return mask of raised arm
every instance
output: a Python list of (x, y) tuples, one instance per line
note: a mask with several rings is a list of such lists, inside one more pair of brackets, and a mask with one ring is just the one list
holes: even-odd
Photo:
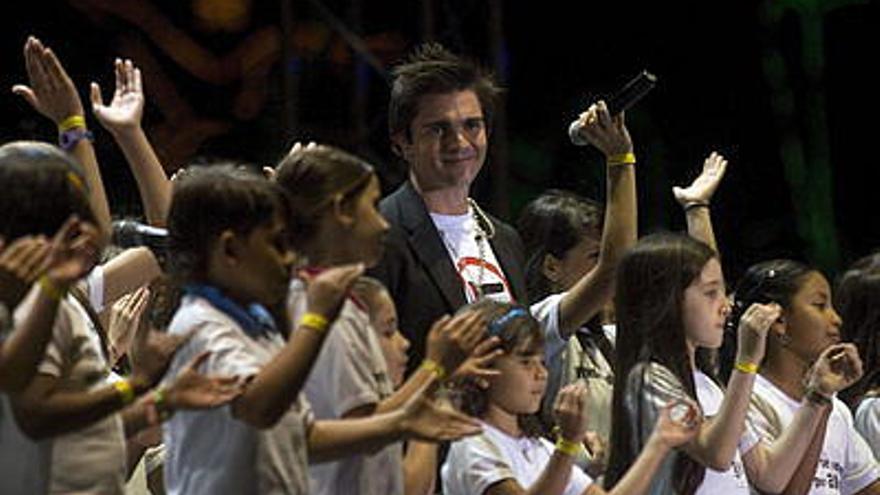
[[(374, 413), (382, 413), (394, 410), (400, 407), (425, 385), (430, 385), (431, 390), (448, 377), (456, 372), (460, 365), (464, 362), (485, 336), (485, 321), (479, 312), (471, 311), (462, 313), (451, 318), (443, 317), (434, 324), (428, 334), (426, 359), (422, 364), (393, 394), (372, 407)], [(363, 407), (342, 415), (346, 417), (362, 416), (371, 412), (369, 407)]]
[(14, 272), (21, 279), (22, 285), (29, 287), (39, 275), (39, 287), (32, 306), (25, 316), (18, 321), (13, 332), (0, 348), (0, 390), (16, 393), (24, 389), (32, 379), (50, 341), (60, 299), (72, 283), (87, 273), (94, 265), (99, 249), (97, 228), (81, 222), (75, 218), (69, 218), (55, 236), (51, 243), (33, 238), (20, 238), (0, 255), (0, 268)]
[(93, 82), (90, 89), (91, 101), (94, 115), (101, 124), (114, 138), (127, 160), (137, 183), (147, 221), (153, 225), (164, 226), (170, 204), (172, 186), (162, 166), (142, 127), (141, 122), (145, 100), (143, 91), (141, 71), (129, 60), (124, 61), (117, 59), (114, 66), (115, 70), (116, 88), (112, 99), (108, 106), (104, 104), (98, 84)]
[(100, 232), (105, 238), (109, 238), (110, 226), (110, 211), (96, 156), (90, 138), (86, 133), (86, 125), (81, 100), (71, 79), (52, 50), (46, 47), (37, 38), (29, 37), (23, 49), (30, 86), (14, 85), (13, 92), (22, 97), (38, 112), (53, 121), (59, 129), (59, 133), (70, 138), (69, 150), (81, 165), (87, 184), (89, 201)]
[(104, 281), (103, 306), (107, 307), (126, 294), (130, 293), (151, 282), (161, 274), (161, 268), (153, 252), (148, 247), (138, 247), (125, 250), (102, 266)]
[(523, 487), (514, 479), (507, 479), (493, 485), (486, 491), (486, 495), (538, 495), (562, 495), (571, 478), (574, 459), (586, 433), (586, 417), (585, 400), (588, 389), (581, 381), (562, 388), (556, 398), (553, 411), (560, 431), (560, 439), (555, 450), (534, 483), (528, 487)]
[[(131, 377), (96, 390), (71, 390), (64, 385), (59, 375), (39, 373), (20, 394), (13, 396), (13, 410), (22, 430), (34, 439), (42, 439), (81, 429), (127, 407), (137, 398), (148, 392), (163, 376), (176, 350), (188, 338), (152, 331), (147, 324), (141, 324), (136, 332), (133, 341), (131, 355), (134, 372)], [(55, 335), (55, 339), (63, 340), (70, 337)], [(54, 363), (59, 368), (66, 363)]]
[(743, 433), (757, 366), (763, 359), (766, 347), (766, 338), (770, 327), (779, 317), (781, 309), (777, 303), (766, 304), (754, 304), (745, 311), (738, 327), (738, 342), (735, 368), (730, 378), (721, 404), (716, 415), (704, 422), (697, 437), (682, 448), (691, 456), (709, 468), (722, 471), (728, 469), (734, 457)]
[(359, 453), (368, 453), (392, 443), (408, 439), (414, 439), (432, 442), (452, 441), (466, 436), (479, 434), (481, 428), (478, 421), (451, 408), (439, 406), (427, 398), (429, 384), (425, 384), (401, 407), (393, 411), (364, 418), (318, 421), (311, 426), (308, 433), (308, 447), (310, 462), (323, 462), (353, 455)]
[(688, 230), (690, 236), (705, 243), (718, 253), (718, 249), (710, 216), (710, 205), (711, 199), (724, 176), (728, 162), (724, 157), (716, 152), (713, 152), (705, 159), (701, 173), (687, 188), (673, 187), (673, 193), (677, 201), (685, 211)]
[[(693, 402), (678, 402), (674, 401), (665, 406), (658, 417), (654, 430), (633, 464), (618, 482), (608, 493), (615, 495), (639, 495), (647, 493), (653, 479), (666, 456), (672, 450), (692, 440), (698, 432), (702, 419), (698, 405)], [(595, 484), (588, 493), (598, 494), (602, 493)]]
[(363, 264), (355, 264), (328, 269), (309, 282), (306, 318), (299, 323), (300, 328), (292, 333), (287, 344), (248, 384), (241, 396), (232, 403), (232, 412), (235, 417), (258, 428), (272, 427), (283, 415), (298, 396), (321, 349), (326, 333), (337, 316), (354, 280), (363, 273)]
[(237, 377), (212, 377), (201, 374), (198, 369), (209, 356), (209, 352), (203, 352), (192, 359), (168, 387), (159, 388), (141, 397), (139, 401), (125, 409), (122, 414), (126, 437), (130, 438), (146, 428), (156, 425), (178, 410), (185, 409), (203, 409), (214, 408), (227, 403), (239, 395), (241, 390)]
[(743, 457), (749, 479), (758, 489), (771, 493), (805, 493), (803, 488), (809, 488), (814, 475), (826, 423), (832, 408), (831, 396), (856, 382), (862, 374), (862, 364), (855, 347), (851, 344), (839, 344), (830, 347), (823, 352), (810, 370), (806, 379), (808, 392), (792, 421), (772, 443), (759, 443)]
[(626, 127), (623, 114), (611, 118), (604, 102), (599, 101), (580, 117), (584, 122), (581, 134), (605, 155), (607, 175), (607, 190), (604, 225), (598, 262), (595, 267), (573, 286), (560, 302), (559, 326), (564, 338), (569, 336), (588, 321), (603, 308), (612, 295), (616, 268), (624, 253), (635, 244), (637, 237), (637, 221), (636, 194), (633, 145)]

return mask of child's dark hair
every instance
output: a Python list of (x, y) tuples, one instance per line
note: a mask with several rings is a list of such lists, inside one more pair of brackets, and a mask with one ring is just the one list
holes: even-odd
[(522, 211), (518, 220), (518, 230), (523, 240), (527, 257), (526, 270), (528, 293), (532, 301), (541, 300), (553, 292), (552, 282), (544, 275), (543, 264), (545, 256), (549, 254), (560, 260), (585, 237), (589, 236), (598, 239), (602, 236), (603, 210), (600, 204), (571, 192), (560, 190), (549, 190), (527, 204)]
[(230, 230), (242, 235), (247, 235), (257, 227), (271, 222), (275, 211), (280, 212), (285, 223), (288, 216), (287, 203), (280, 188), (260, 175), (244, 167), (231, 164), (219, 164), (212, 166), (191, 167), (183, 178), (175, 182), (174, 191), (168, 217), (169, 245), (169, 267), (176, 283), (185, 283), (205, 281), (209, 248), (222, 232)]
[[(497, 336), (501, 342), (499, 348), (504, 350), (505, 354), (526, 351), (543, 355), (544, 337), (542, 328), (526, 308), (514, 304), (498, 302), (490, 299), (484, 299), (460, 308), (459, 313), (470, 310), (480, 312), (487, 321), (487, 331), (490, 336)], [(461, 397), (460, 406), (465, 413), (477, 417), (483, 417), (488, 410), (488, 401), (487, 392), (473, 381), (465, 380), (460, 386)], [(519, 426), (526, 435), (536, 437), (545, 433), (537, 414), (518, 416)]]
[(19, 141), (0, 146), (0, 187), (4, 191), (0, 198), (0, 235), (7, 243), (21, 236), (42, 234), (51, 238), (71, 214), (76, 214), (80, 220), (94, 223), (95, 219), (89, 203), (85, 180), (79, 166), (61, 150), (54, 146), (41, 142)]
[(375, 176), (373, 167), (360, 158), (334, 147), (320, 145), (313, 147), (305, 148), (284, 158), (278, 166), (275, 181), (286, 191), (290, 206), (290, 230), (293, 246), (300, 248), (313, 237), (325, 208), (337, 198), (345, 200), (355, 197), (368, 186), (371, 178)]
[(719, 374), (724, 381), (728, 380), (734, 364), (737, 342), (737, 328), (744, 313), (754, 303), (765, 304), (775, 302), (785, 309), (790, 307), (792, 298), (796, 294), (807, 275), (816, 271), (800, 262), (786, 259), (776, 259), (752, 265), (740, 279), (734, 291), (732, 309), (725, 326), (725, 334), (719, 357)]
[(393, 136), (402, 132), (407, 141), (411, 141), (411, 124), (418, 112), (419, 101), (423, 96), (431, 94), (443, 94), (468, 90), (473, 90), (479, 100), (487, 127), (491, 128), (492, 119), (500, 91), (490, 75), (475, 63), (450, 52), (438, 43), (426, 43), (417, 47), (406, 60), (393, 69), (393, 81), (389, 104), (388, 116), (389, 134)]
[[(624, 404), (630, 375), (633, 370), (644, 368), (640, 363), (655, 362), (669, 369), (681, 382), (689, 396), (696, 398), (695, 386), (687, 348), (682, 309), (685, 290), (700, 274), (707, 263), (718, 255), (708, 246), (687, 236), (668, 234), (654, 234), (641, 239), (631, 251), (622, 259), (617, 272), (615, 301), (617, 322), (616, 367), (614, 388), (610, 458), (606, 475), (606, 487), (617, 483), (639, 454), (635, 444), (639, 432), (633, 430)], [(677, 494), (692, 494), (702, 481), (705, 469), (703, 465), (685, 455), (680, 455), (673, 470)]]
[(841, 392), (841, 398), (854, 408), (867, 393), (875, 391), (880, 385), (880, 320), (880, 252), (859, 259), (848, 268), (838, 280), (835, 290), (835, 306), (842, 319), (841, 333), (844, 340), (854, 343), (857, 347), (862, 360), (865, 373), (861, 379), (852, 386)]

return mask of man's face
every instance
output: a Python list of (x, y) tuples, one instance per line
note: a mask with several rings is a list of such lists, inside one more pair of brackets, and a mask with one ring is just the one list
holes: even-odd
[(419, 101), (417, 113), (410, 126), (411, 140), (403, 133), (393, 136), (401, 155), (410, 165), (412, 177), (420, 190), (426, 192), (455, 188), (469, 188), (484, 162), (487, 149), (487, 131), (480, 101), (473, 90), (423, 95)]

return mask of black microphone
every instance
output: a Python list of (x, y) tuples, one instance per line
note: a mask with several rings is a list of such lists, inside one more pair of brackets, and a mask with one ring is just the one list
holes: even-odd
[[(655, 87), (658, 77), (645, 69), (634, 78), (628, 82), (607, 100), (607, 108), (610, 115), (615, 116), (621, 112), (631, 107)], [(591, 144), (579, 133), (584, 126), (578, 118), (572, 122), (568, 129), (569, 137), (572, 143), (577, 146), (585, 146)]]
[(152, 226), (131, 220), (121, 220), (112, 222), (112, 233), (113, 243), (121, 247), (126, 248), (144, 246), (150, 248), (155, 254), (164, 253), (168, 247), (168, 233), (167, 229)]

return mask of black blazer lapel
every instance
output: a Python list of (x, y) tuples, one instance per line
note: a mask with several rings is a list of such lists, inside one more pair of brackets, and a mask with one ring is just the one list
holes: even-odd
[(411, 250), (422, 264), (427, 268), (428, 273), (440, 291), (451, 311), (456, 309), (466, 304), (466, 300), (463, 287), (459, 276), (421, 198), (408, 181), (402, 187), (398, 198), (401, 226), (408, 235), (407, 241)]

